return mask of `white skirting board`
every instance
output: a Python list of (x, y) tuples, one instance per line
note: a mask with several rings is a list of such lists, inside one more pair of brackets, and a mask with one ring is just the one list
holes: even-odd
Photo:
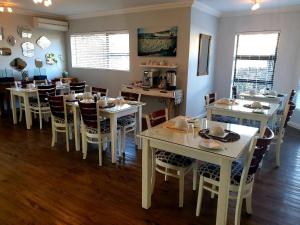
[(300, 130), (300, 124), (299, 123), (291, 122), (292, 121), (288, 122), (288, 124), (289, 126), (294, 128)]

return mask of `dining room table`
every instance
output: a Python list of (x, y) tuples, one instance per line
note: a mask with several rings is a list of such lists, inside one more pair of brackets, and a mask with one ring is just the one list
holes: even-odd
[(274, 95), (274, 94), (253, 93), (247, 92), (243, 92), (239, 94), (239, 97), (246, 100), (256, 101), (265, 102), (280, 104), (282, 104), (285, 100), (287, 96), (287, 94), (282, 93)]
[[(112, 157), (112, 163), (116, 163), (117, 143), (117, 136), (118, 124), (117, 122), (118, 118), (129, 115), (135, 115), (137, 123), (136, 130), (137, 133), (141, 132), (142, 128), (142, 107), (146, 104), (142, 102), (136, 102), (126, 101), (120, 104), (116, 104), (112, 107), (100, 108), (100, 112), (101, 116), (105, 118), (109, 118), (110, 122), (111, 147)], [(80, 151), (80, 142), (81, 144), (80, 135), (81, 131), (80, 130), (80, 125), (81, 121), (80, 110), (78, 100), (70, 100), (72, 101), (67, 101), (67, 105), (71, 107), (73, 114), (74, 125), (75, 147), (77, 151)], [(141, 141), (138, 137), (136, 141), (139, 149), (141, 149)], [(108, 102), (114, 100), (114, 98), (107, 98)], [(78, 94), (75, 95), (78, 96)]]
[(240, 119), (240, 124), (242, 124), (242, 119), (246, 120), (259, 121), (260, 123), (260, 134), (263, 135), (264, 129), (263, 129), (268, 123), (270, 121), (274, 122), (276, 118), (277, 113), (276, 113), (280, 106), (278, 103), (260, 102), (261, 106), (259, 107), (252, 107), (253, 101), (249, 100), (239, 99), (231, 100), (228, 104), (221, 100), (224, 99), (220, 99), (206, 106), (207, 110), (207, 119), (212, 120), (212, 116), (214, 115), (227, 116), (236, 118)]
[[(152, 162), (154, 155), (154, 149), (158, 149), (192, 158), (193, 159), (215, 164), (220, 166), (220, 182), (218, 200), (217, 206), (216, 225), (227, 225), (227, 219), (231, 168), (232, 162), (241, 158), (249, 147), (252, 139), (258, 134), (258, 128), (250, 127), (237, 124), (222, 123), (205, 119), (199, 119), (198, 125), (188, 131), (176, 130), (169, 124), (176, 124), (176, 121), (182, 120), (183, 116), (179, 116), (159, 125), (144, 131), (138, 135), (142, 140), (142, 208), (149, 209), (152, 203), (151, 200), (152, 193), (151, 188), (152, 166)], [(237, 134), (239, 138), (231, 142), (217, 142), (220, 146), (212, 148), (207, 142), (212, 140), (199, 135), (202, 130), (209, 130), (215, 127), (221, 127), (225, 130)]]
[[(32, 117), (30, 109), (30, 97), (37, 97), (38, 92), (36, 87), (25, 88), (19, 87), (16, 84), (15, 87), (6, 88), (10, 93), (10, 99), (11, 107), (13, 118), (13, 124), (17, 124), (18, 123), (17, 116), (17, 99), (23, 98), (25, 115), (26, 125), (26, 129), (31, 129), (32, 125)], [(56, 85), (56, 90), (64, 92), (70, 88), (66, 85)]]

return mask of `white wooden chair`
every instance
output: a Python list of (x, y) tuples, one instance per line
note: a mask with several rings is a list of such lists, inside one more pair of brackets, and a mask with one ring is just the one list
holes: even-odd
[[(99, 158), (99, 166), (102, 166), (102, 148), (103, 144), (108, 142), (111, 140), (110, 129), (110, 125), (109, 120), (101, 120), (100, 112), (98, 103), (87, 103), (79, 102), (79, 104), (81, 115), (81, 125), (82, 145), (83, 159), (86, 159), (87, 155), (87, 147), (88, 143), (94, 144), (98, 144)], [(117, 139), (117, 145), (120, 151), (120, 140), (121, 135), (118, 126)]]
[(49, 96), (48, 99), (51, 111), (52, 136), (52, 142), (51, 146), (54, 147), (55, 143), (57, 143), (57, 133), (65, 133), (66, 137), (66, 148), (69, 153), (69, 139), (72, 139), (73, 118), (71, 113), (68, 113), (66, 103), (66, 97), (62, 95), (60, 96)]
[[(131, 132), (133, 132), (134, 133), (134, 137), (136, 137), (136, 132), (137, 126), (136, 128), (137, 123), (137, 119), (136, 114), (132, 114), (132, 115), (125, 116), (118, 119), (118, 124), (120, 125), (121, 129), (122, 141), (121, 145), (120, 158), (122, 154), (125, 159), (126, 135)], [(135, 101), (140, 102), (141, 96), (141, 94), (126, 92), (121, 91), (120, 94), (125, 100), (131, 101)]]
[[(197, 166), (195, 161), (187, 157), (161, 150), (157, 149), (153, 149), (155, 152), (155, 156), (152, 163), (152, 178), (151, 182), (152, 188), (152, 193), (153, 193), (155, 185), (156, 176), (156, 172), (160, 173), (165, 175), (165, 181), (168, 181), (168, 176), (173, 177), (179, 179), (179, 207), (183, 207), (184, 199), (184, 180), (186, 174), (193, 170), (193, 190), (196, 190), (196, 170)], [(168, 120), (168, 109), (163, 109), (165, 110), (160, 110), (146, 115), (147, 127), (150, 128), (164, 122)]]
[[(269, 147), (274, 135), (273, 131), (269, 128), (265, 128), (265, 136), (262, 138), (254, 137), (247, 152), (243, 163), (236, 161), (233, 162), (232, 166), (231, 177), (230, 194), (229, 198), (232, 199), (237, 200), (235, 212), (235, 225), (240, 225), (240, 217), (242, 204), (244, 199), (246, 199), (246, 208), (248, 214), (252, 214), (252, 193), (255, 175), (259, 167), (259, 165)], [(196, 216), (199, 216), (201, 207), (203, 191), (204, 189), (210, 191), (213, 199), (214, 194), (219, 194), (218, 190), (220, 185), (220, 167), (217, 165), (209, 163), (204, 163), (199, 166), (198, 171), (200, 177), (198, 193), (196, 212)]]
[(51, 113), (50, 107), (47, 99), (48, 99), (49, 96), (55, 96), (56, 92), (56, 90), (55, 85), (45, 85), (43, 86), (37, 86), (37, 100), (35, 101), (30, 101), (30, 110), (32, 114), (33, 112), (35, 119), (37, 114), (39, 117), (40, 129), (42, 129), (42, 121), (44, 117), (47, 121)]
[(280, 127), (275, 128), (275, 134), (276, 134), (274, 139), (273, 144), (276, 144), (276, 148), (275, 146), (276, 152), (276, 166), (279, 167), (280, 165), (281, 146), (281, 145), (283, 142), (284, 137), (286, 128), (288, 123), (291, 118), (296, 107), (296, 106), (293, 102), (288, 100), (288, 102), (285, 107), (283, 114), (280, 119), (279, 126)]

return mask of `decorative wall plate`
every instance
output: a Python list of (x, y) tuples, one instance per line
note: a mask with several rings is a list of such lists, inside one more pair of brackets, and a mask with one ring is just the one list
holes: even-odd
[(7, 43), (11, 46), (15, 46), (16, 42), (16, 40), (14, 36), (10, 35), (7, 37)]
[(38, 68), (42, 68), (43, 66), (43, 61), (42, 60), (37, 58), (36, 60), (35, 58), (35, 66)]
[(11, 60), (10, 66), (13, 68), (18, 71), (21, 71), (26, 68), (27, 64), (23, 59), (19, 58), (15, 58), (12, 62)]
[(21, 45), (23, 54), (25, 57), (34, 57), (34, 44), (30, 42), (25, 42)]
[(47, 37), (43, 36), (41, 36), (37, 41), (37, 45), (43, 49), (47, 49), (51, 44), (51, 42)]
[(53, 65), (57, 63), (58, 61), (54, 53), (47, 53), (45, 56), (46, 60), (46, 64), (51, 65)]

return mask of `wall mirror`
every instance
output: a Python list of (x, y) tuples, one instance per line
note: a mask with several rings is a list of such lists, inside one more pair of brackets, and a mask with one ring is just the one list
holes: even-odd
[(37, 40), (37, 45), (43, 49), (44, 49), (48, 48), (51, 44), (51, 42), (47, 37), (43, 36), (41, 37)]
[(23, 59), (19, 58), (15, 58), (15, 59), (11, 61), (10, 66), (15, 69), (15, 70), (20, 71), (24, 70), (26, 68), (27, 64)]
[(34, 57), (34, 44), (30, 42), (25, 42), (21, 45), (23, 54), (25, 57)]
[(208, 75), (209, 73), (209, 59), (210, 51), (211, 37), (210, 35), (200, 34), (199, 40), (199, 44), (198, 61), (198, 66), (197, 75), (199, 76)]
[(32, 33), (31, 29), (28, 28), (23, 26), (18, 26), (17, 31), (21, 38), (26, 38), (30, 39), (32, 37)]
[(9, 48), (0, 48), (0, 56), (10, 56), (11, 54), (11, 49)]
[(0, 41), (4, 39), (4, 36), (3, 27), (0, 26)]
[(7, 41), (10, 46), (14, 46), (16, 44), (16, 40), (14, 36), (10, 35), (7, 37)]

